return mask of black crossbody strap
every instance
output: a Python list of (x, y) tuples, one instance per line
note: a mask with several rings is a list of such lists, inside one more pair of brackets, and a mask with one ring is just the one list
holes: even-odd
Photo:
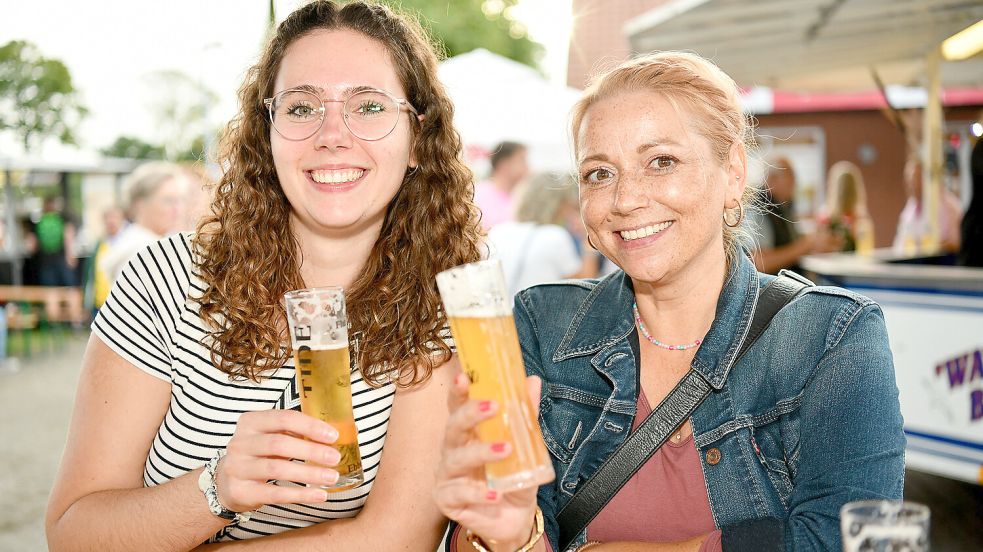
[[(683, 424), (710, 393), (710, 385), (692, 368), (667, 396), (626, 440), (581, 487), (558, 514), (560, 551), (566, 550), (576, 537), (658, 449), (674, 431)], [(748, 332), (733, 362), (735, 364), (765, 330), (776, 313), (812, 282), (794, 273), (783, 271), (760, 294)]]

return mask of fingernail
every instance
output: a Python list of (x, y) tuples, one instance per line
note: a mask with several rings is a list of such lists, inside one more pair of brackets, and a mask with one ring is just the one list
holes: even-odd
[(321, 474), (321, 478), (322, 482), (329, 484), (333, 484), (338, 481), (339, 475), (336, 471), (332, 470), (322, 470)]
[(310, 495), (310, 502), (314, 503), (319, 502), (325, 502), (328, 497), (327, 491), (318, 489), (320, 490), (314, 490)]
[(486, 493), (486, 499), (489, 501), (493, 501), (497, 499), (498, 495), (497, 491), (493, 490), (491, 490)]
[(506, 447), (506, 443), (502, 442), (498, 442), (500, 443), (495, 443), (491, 445), (491, 450), (496, 453), (501, 453), (505, 451)]
[(340, 453), (333, 449), (329, 449), (323, 453), (323, 463), (328, 466), (333, 466), (337, 464), (340, 460)]
[(490, 400), (479, 401), (479, 411), (483, 412), (487, 412), (491, 409), (492, 403)]
[(329, 426), (326, 426), (321, 429), (321, 436), (325, 438), (327, 441), (331, 442), (335, 441), (338, 437), (338, 432), (333, 428)]

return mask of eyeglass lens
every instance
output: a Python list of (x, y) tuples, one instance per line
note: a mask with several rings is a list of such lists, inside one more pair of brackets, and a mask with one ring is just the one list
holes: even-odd
[[(388, 135), (396, 126), (400, 112), (399, 105), (391, 98), (385, 94), (373, 91), (363, 91), (352, 95), (345, 102), (343, 108), (343, 120), (351, 133), (364, 140), (378, 140)], [(317, 95), (304, 91), (288, 91), (276, 96), (271, 107), (272, 122), (276, 130), (285, 138), (292, 140), (303, 140), (315, 134), (321, 126), (324, 116), (321, 99)]]

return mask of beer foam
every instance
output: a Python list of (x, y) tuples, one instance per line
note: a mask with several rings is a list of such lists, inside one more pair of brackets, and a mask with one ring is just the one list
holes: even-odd
[(505, 316), (512, 316), (512, 310), (504, 305), (499, 305), (495, 306), (489, 305), (474, 305), (455, 308), (453, 309), (447, 308), (446, 315), (450, 317), (467, 318), (485, 318)]

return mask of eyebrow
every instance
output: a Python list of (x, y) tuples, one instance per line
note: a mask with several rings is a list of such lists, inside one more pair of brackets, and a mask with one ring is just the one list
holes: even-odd
[(636, 149), (636, 153), (640, 154), (650, 149), (655, 147), (668, 145), (669, 146), (681, 146), (682, 144), (672, 138), (666, 137), (660, 137), (641, 145)]
[[(673, 146), (682, 147), (681, 143), (669, 137), (660, 137), (636, 147), (636, 153), (640, 154), (652, 148), (660, 146)], [(578, 160), (578, 164), (581, 164), (592, 161), (609, 161), (609, 157), (603, 153), (592, 154)]]
[[(344, 89), (342, 95), (345, 96), (349, 96), (361, 92), (369, 90), (377, 90), (377, 88), (365, 85), (360, 85), (358, 86), (348, 87)], [(309, 92), (319, 96), (324, 93), (324, 89), (310, 84), (301, 85), (289, 88), (292, 90), (299, 90)]]

